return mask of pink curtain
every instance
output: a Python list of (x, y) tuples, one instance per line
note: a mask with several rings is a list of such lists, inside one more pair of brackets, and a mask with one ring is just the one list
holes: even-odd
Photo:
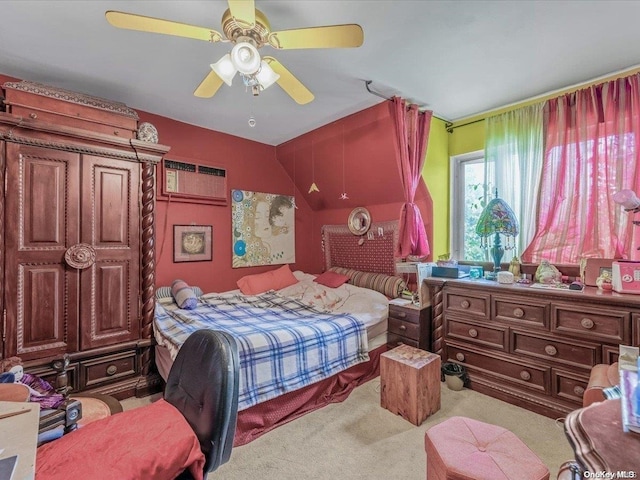
[(544, 259), (558, 263), (579, 263), (581, 258), (638, 258), (631, 214), (625, 212), (621, 206), (614, 203), (612, 197), (615, 192), (627, 188), (640, 193), (640, 178), (638, 174), (640, 137), (640, 120), (639, 75), (635, 75), (594, 86), (550, 100), (545, 107), (546, 144), (539, 197), (535, 236), (522, 255), (524, 262), (538, 262)]
[(401, 208), (399, 224), (399, 237), (396, 249), (396, 256), (403, 257), (410, 255), (425, 256), (430, 253), (426, 232), (420, 211), (414, 200), (417, 187), (422, 178), (421, 174), (424, 165), (432, 114), (432, 111), (419, 112), (417, 105), (413, 104), (407, 105), (405, 101), (398, 97), (393, 97), (393, 114), (397, 137), (397, 159), (404, 192), (405, 202)]

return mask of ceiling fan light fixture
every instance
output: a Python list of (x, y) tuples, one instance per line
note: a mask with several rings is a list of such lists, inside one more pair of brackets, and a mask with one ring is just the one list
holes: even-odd
[(231, 86), (233, 78), (237, 72), (237, 70), (232, 61), (230, 54), (225, 54), (219, 61), (215, 63), (210, 65), (211, 69), (228, 85)]
[(230, 55), (231, 61), (236, 69), (240, 72), (246, 75), (255, 74), (258, 69), (260, 68), (261, 60), (258, 50), (255, 46), (248, 42), (238, 42), (233, 48)]
[(256, 73), (256, 77), (263, 90), (269, 87), (275, 83), (281, 76), (275, 72), (268, 64), (268, 63), (263, 60), (261, 62), (260, 70)]

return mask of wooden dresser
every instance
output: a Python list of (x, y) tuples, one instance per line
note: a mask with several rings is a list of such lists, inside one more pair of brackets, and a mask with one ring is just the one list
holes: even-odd
[(29, 82), (3, 84), (6, 112), (0, 112), (0, 263), (0, 283), (3, 315), (1, 357), (20, 356), (28, 372), (52, 380), (57, 373), (52, 362), (67, 354), (70, 362), (68, 369), (69, 386), (75, 391), (90, 391), (124, 397), (153, 390), (156, 376), (151, 375), (155, 270), (154, 215), (155, 166), (167, 151), (168, 147), (135, 139), (138, 119), (137, 113), (122, 104)]
[(640, 296), (598, 291), (595, 287), (585, 287), (585, 291), (572, 291), (556, 289), (541, 289), (520, 284), (504, 285), (488, 280), (454, 280), (431, 277), (425, 280), (432, 309), (432, 351), (441, 355), (443, 362), (450, 361), (465, 365), (470, 377), (470, 385), (473, 389), (553, 418), (561, 417), (582, 406), (582, 397), (588, 382), (590, 370), (596, 363), (613, 363), (617, 358), (619, 344), (640, 344)]

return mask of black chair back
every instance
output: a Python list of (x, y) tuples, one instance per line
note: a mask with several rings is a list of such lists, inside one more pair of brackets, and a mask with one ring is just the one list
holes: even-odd
[(175, 406), (185, 417), (198, 437), (206, 461), (204, 469), (205, 477), (207, 473), (215, 470), (230, 459), (236, 427), (238, 403), (239, 361), (237, 347), (234, 337), (224, 332), (211, 330), (198, 330), (189, 336), (180, 349), (169, 373), (164, 395), (165, 400)]

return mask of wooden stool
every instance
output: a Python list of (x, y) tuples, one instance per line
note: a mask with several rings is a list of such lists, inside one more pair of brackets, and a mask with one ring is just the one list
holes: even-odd
[(426, 418), (440, 409), (441, 403), (441, 386), (440, 382), (441, 368), (441, 356), (406, 345), (400, 345), (392, 350), (381, 354), (380, 365), (381, 389), (381, 406), (392, 412), (401, 416), (418, 427)]
[(470, 418), (454, 416), (430, 428), (425, 435), (425, 447), (427, 459), (426, 480), (549, 480), (549, 470), (535, 454), (513, 433), (502, 427), (481, 422)]

